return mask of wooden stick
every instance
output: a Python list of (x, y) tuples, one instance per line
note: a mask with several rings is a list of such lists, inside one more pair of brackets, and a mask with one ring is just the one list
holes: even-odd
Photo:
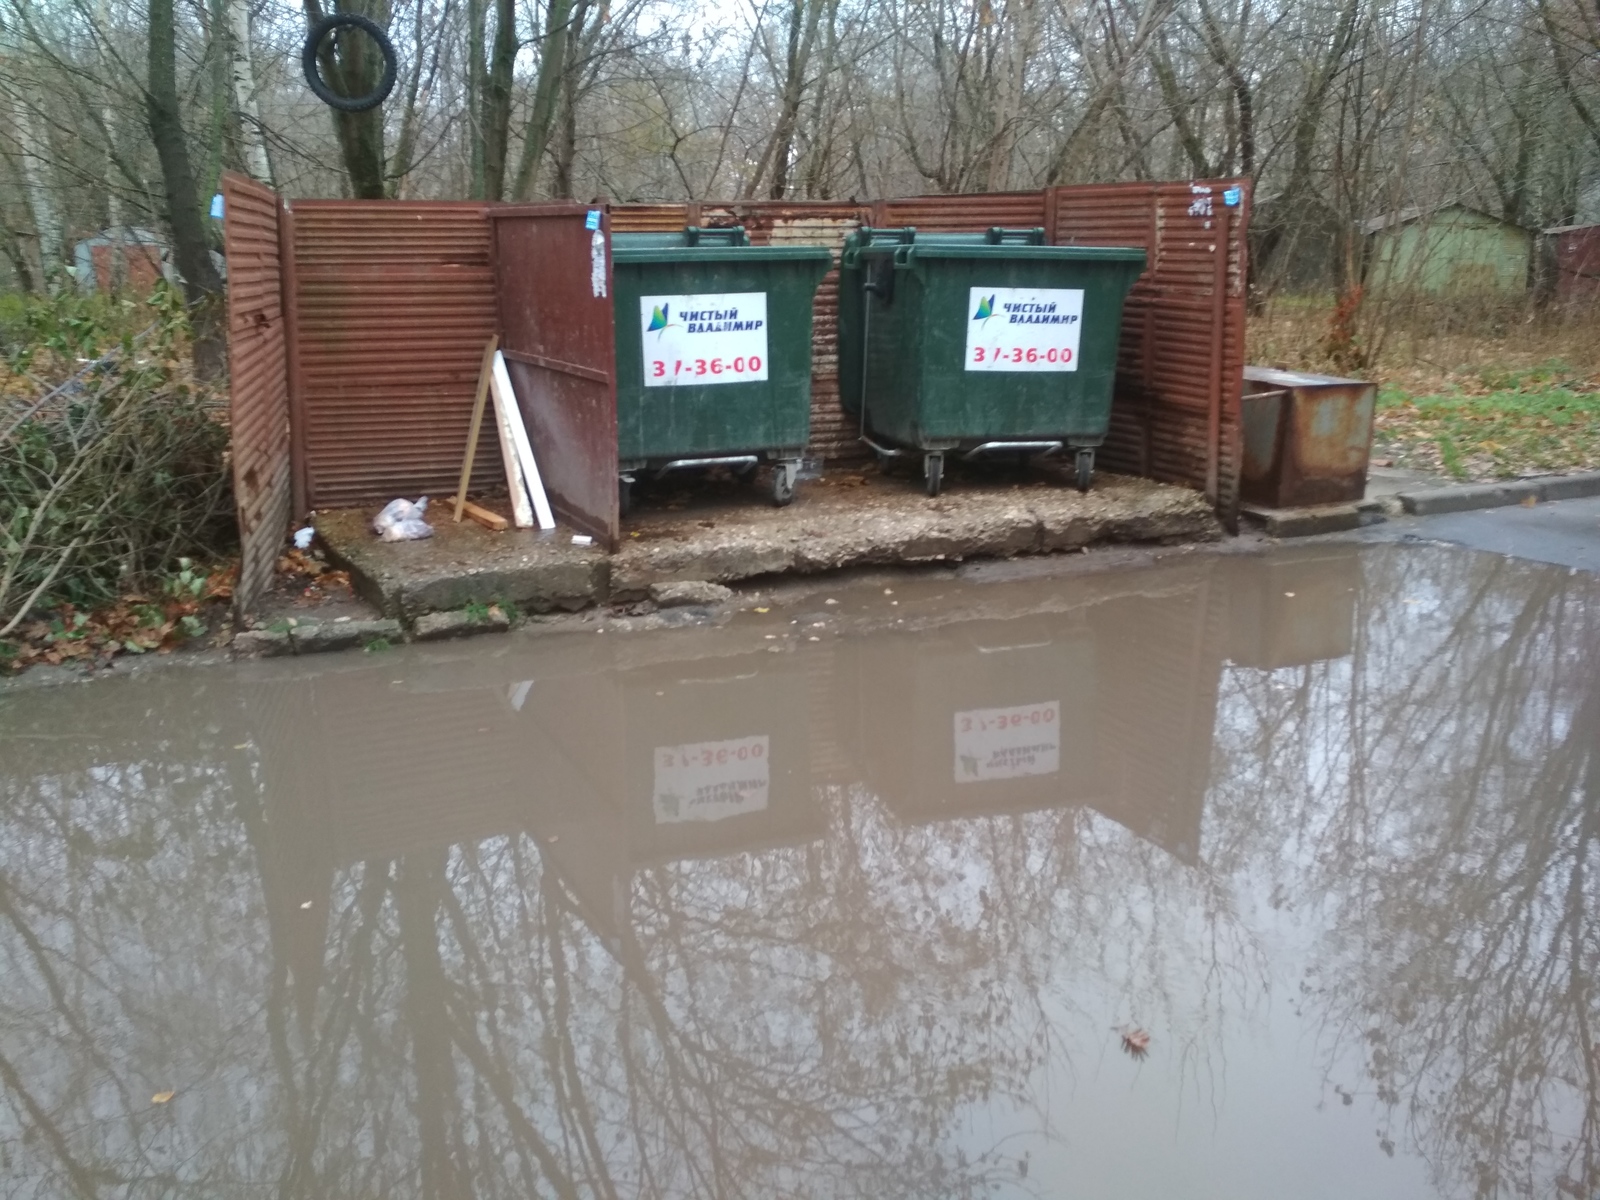
[(486, 345), (481, 364), (466, 451), (455, 500), (454, 521), (460, 524), (465, 509), (468, 484), (474, 462), (496, 352), (498, 348), (498, 335), (494, 334)]
[(490, 510), (472, 502), (460, 502), (458, 497), (453, 497), (451, 502), (456, 502), (467, 517), (493, 531), (502, 532), (509, 528), (510, 524), (508, 519)]

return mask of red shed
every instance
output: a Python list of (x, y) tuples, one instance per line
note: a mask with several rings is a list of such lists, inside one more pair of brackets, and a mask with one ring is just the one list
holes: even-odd
[(1552, 242), (1555, 276), (1554, 295), (1557, 303), (1566, 306), (1600, 303), (1600, 223), (1549, 228), (1544, 231)]

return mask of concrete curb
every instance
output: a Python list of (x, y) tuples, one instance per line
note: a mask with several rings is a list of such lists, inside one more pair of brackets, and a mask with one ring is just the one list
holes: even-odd
[(1397, 497), (1407, 514), (1423, 516), (1521, 504), (1531, 499), (1538, 503), (1600, 495), (1600, 472), (1588, 472), (1544, 479), (1512, 481), (1504, 483), (1469, 485), (1399, 493)]

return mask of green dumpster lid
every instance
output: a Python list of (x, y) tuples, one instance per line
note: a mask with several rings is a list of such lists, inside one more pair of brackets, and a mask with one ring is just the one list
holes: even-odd
[(1146, 250), (1136, 247), (1064, 246), (1042, 246), (972, 242), (934, 241), (924, 242), (920, 241), (902, 248), (907, 261), (922, 259), (982, 259), (1089, 262), (1136, 262), (1142, 265), (1146, 260)]
[(613, 239), (613, 258), (615, 262), (636, 264), (774, 261), (805, 261), (832, 262), (832, 254), (826, 246), (789, 245), (769, 246), (686, 246), (680, 243), (670, 246), (655, 244), (630, 246), (621, 241), (622, 234)]
[(689, 227), (682, 230), (658, 233), (621, 233), (613, 236), (612, 244), (614, 261), (626, 263), (649, 263), (783, 261), (832, 261), (832, 255), (825, 246), (798, 245), (750, 246), (744, 227), (710, 228)]

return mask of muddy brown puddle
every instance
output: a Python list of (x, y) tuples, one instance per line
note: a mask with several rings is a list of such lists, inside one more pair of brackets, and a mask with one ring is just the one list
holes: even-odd
[(839, 586), (711, 629), (508, 636), (440, 647), (165, 672), (0, 696), (0, 1197), (1204, 1197), (1596, 1197), (1600, 1174), (1600, 584), (1583, 574), (1440, 547), (1321, 547), (1253, 558), (1206, 554), (1146, 569), (986, 584), (936, 578)]

